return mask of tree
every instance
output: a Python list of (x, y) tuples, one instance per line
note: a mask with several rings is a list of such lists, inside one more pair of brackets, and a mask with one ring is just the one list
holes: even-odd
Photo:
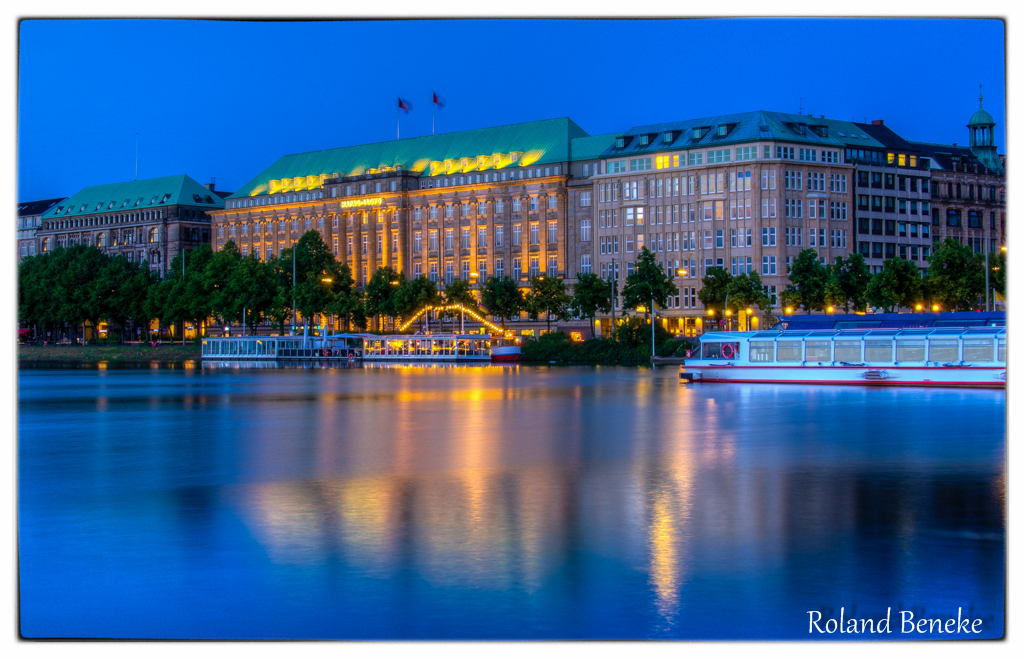
[(881, 271), (873, 276), (868, 284), (866, 293), (868, 302), (873, 306), (885, 308), (886, 313), (891, 313), (894, 307), (912, 307), (921, 298), (922, 288), (922, 280), (917, 267), (913, 262), (900, 258), (893, 258), (884, 261)]
[(848, 314), (851, 304), (855, 311), (864, 311), (867, 306), (866, 292), (871, 275), (862, 255), (858, 253), (854, 253), (845, 260), (841, 257), (837, 257), (835, 263), (826, 268), (827, 272), (824, 302), (830, 306), (837, 307), (842, 306)]
[[(461, 305), (465, 308), (470, 309), (478, 313), (480, 312), (476, 298), (473, 293), (471, 284), (468, 280), (456, 279), (446, 286), (444, 292), (444, 305)], [(453, 318), (461, 313), (454, 310), (448, 310), (444, 312), (444, 317)]]
[(426, 307), (441, 305), (441, 296), (434, 282), (423, 275), (419, 276), (398, 287), (398, 315), (404, 318), (410, 317)]
[[(626, 277), (626, 283), (622, 291), (624, 308), (635, 308), (641, 305), (649, 307), (652, 301), (661, 306), (665, 306), (669, 296), (678, 294), (678, 289), (662, 268), (658, 267), (655, 257), (645, 246), (638, 256), (634, 273)], [(647, 313), (649, 319), (653, 313), (653, 309), (648, 308)]]
[(541, 313), (545, 314), (547, 329), (549, 333), (552, 316), (564, 319), (572, 299), (566, 292), (564, 281), (555, 277), (538, 276), (531, 279), (531, 291), (527, 294), (525, 305), (531, 320), (536, 320)]
[(593, 273), (582, 273), (578, 277), (574, 287), (573, 294), (569, 307), (569, 311), (572, 315), (588, 319), (592, 327), (597, 312), (610, 313), (612, 304), (611, 291), (609, 284)]
[(329, 315), (344, 319), (344, 331), (348, 331), (351, 325), (355, 325), (358, 329), (365, 329), (366, 325), (365, 307), (362, 296), (356, 287), (349, 266), (345, 263), (335, 261), (330, 277), (332, 281), (330, 282), (331, 300), (326, 310)]
[(500, 278), (491, 277), (486, 282), (481, 292), (481, 301), (488, 313), (499, 319), (504, 331), (506, 319), (518, 315), (524, 307), (524, 300), (516, 282), (507, 277)]
[(271, 266), (261, 261), (254, 255), (249, 255), (237, 260), (227, 284), (225, 294), (229, 296), (233, 302), (230, 308), (233, 321), (247, 323), (254, 334), (262, 316), (267, 314), (273, 304), (275, 295), (275, 278)]
[(756, 305), (763, 311), (770, 312), (773, 307), (773, 301), (765, 289), (759, 275), (755, 270), (732, 278), (728, 285), (729, 303), (729, 308), (735, 310), (744, 309)]
[(926, 278), (928, 292), (932, 300), (941, 304), (944, 311), (967, 310), (974, 308), (979, 298), (985, 294), (983, 256), (973, 254), (971, 248), (950, 238), (936, 245), (928, 260), (929, 266)]
[(232, 285), (232, 280), (235, 276), (235, 271), (242, 258), (240, 248), (230, 239), (221, 249), (214, 253), (206, 266), (204, 273), (205, 284), (210, 296), (210, 304), (214, 315), (226, 321), (239, 321), (242, 314), (242, 307), (238, 303)]
[(371, 317), (379, 315), (391, 318), (393, 322), (400, 315), (401, 305), (401, 287), (406, 284), (405, 276), (389, 266), (384, 266), (375, 270), (369, 281), (364, 286), (363, 295), (366, 315)]
[(989, 285), (997, 291), (1001, 295), (1005, 296), (1006, 292), (1006, 254), (1000, 250), (990, 255), (989, 262), (990, 273)]
[(788, 305), (802, 306), (808, 314), (816, 310), (822, 310), (825, 306), (825, 293), (827, 281), (827, 270), (820, 264), (817, 252), (813, 249), (804, 249), (795, 259), (789, 273), (790, 284), (782, 294), (784, 303)]
[(333, 275), (338, 273), (338, 264), (330, 249), (316, 230), (310, 230), (303, 234), (294, 248), (283, 250), (281, 257), (281, 266), (285, 275), (290, 278), (293, 265), (291, 261), (294, 254), (296, 277), (294, 288), (295, 307), (307, 323), (318, 313), (324, 313), (331, 302), (333, 291)]
[[(733, 278), (723, 267), (709, 267), (702, 279), (702, 287), (698, 292), (698, 298), (707, 310), (719, 309), (724, 315), (726, 300), (730, 293)], [(734, 302), (733, 307), (737, 307)]]

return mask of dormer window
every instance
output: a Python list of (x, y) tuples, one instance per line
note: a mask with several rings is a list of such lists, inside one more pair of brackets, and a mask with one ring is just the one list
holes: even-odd
[(806, 131), (807, 125), (804, 123), (798, 123), (800, 124), (796, 124), (796, 132), (801, 135), (806, 135)]
[(692, 135), (692, 139), (697, 140), (701, 139), (702, 135), (702, 132), (700, 128), (694, 128), (693, 131)]
[(640, 146), (647, 146), (649, 143), (649, 136), (645, 134), (639, 136), (639, 142)]
[(166, 202), (171, 197), (171, 193), (166, 193), (162, 198), (160, 202), (161, 204)]
[(718, 127), (718, 131), (717, 135), (720, 137), (725, 137), (728, 133), (728, 127), (725, 125), (719, 125)]
[(617, 137), (616, 140), (616, 148), (620, 148), (618, 149), (624, 148), (625, 144), (625, 138), (623, 137)]
[(677, 131), (668, 130), (670, 131), (665, 131), (664, 136), (664, 143), (672, 143), (675, 139), (677, 135)]

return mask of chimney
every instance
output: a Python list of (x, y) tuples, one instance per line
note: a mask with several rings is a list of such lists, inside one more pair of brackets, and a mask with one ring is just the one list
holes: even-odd
[(882, 126), (884, 125), (884, 120), (879, 119), (877, 120), (873, 120), (871, 125)]
[(211, 177), (211, 179), (209, 183), (205, 184), (205, 188), (211, 192), (215, 191), (215, 177)]

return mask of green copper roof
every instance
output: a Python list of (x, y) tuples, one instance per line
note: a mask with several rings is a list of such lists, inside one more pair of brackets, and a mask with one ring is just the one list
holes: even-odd
[(87, 187), (45, 213), (42, 218), (71, 217), (105, 212), (112, 213), (139, 211), (179, 204), (223, 208), (224, 200), (187, 175), (170, 176)]
[(228, 198), (236, 198), (269, 193), (269, 181), (340, 173), (349, 176), (359, 175), (371, 170), (400, 166), (405, 170), (428, 171), (430, 162), (487, 156), (497, 153), (521, 152), (523, 156), (515, 166), (569, 161), (569, 143), (572, 138), (587, 137), (587, 133), (569, 118), (552, 119), (345, 147), (283, 156)]
[(595, 159), (599, 158), (601, 153), (606, 149), (614, 145), (616, 136), (622, 133), (606, 133), (606, 134), (584, 137), (579, 137), (571, 139), (571, 161), (577, 161)]
[[(606, 158), (670, 150), (702, 149), (768, 140), (838, 148), (852, 147), (882, 149), (884, 145), (860, 129), (854, 122), (796, 114), (762, 111), (691, 119), (636, 127), (617, 135), (632, 137), (624, 148), (616, 148), (614, 142), (602, 156)], [(641, 145), (636, 137), (643, 134), (653, 135), (648, 145)], [(720, 126), (726, 126), (727, 134), (721, 137), (717, 131)], [(666, 140), (668, 131), (678, 131), (670, 142)], [(708, 129), (695, 139), (694, 129)]]
[(991, 114), (986, 111), (982, 108), (981, 108), (973, 114), (968, 125), (969, 127), (974, 126), (984, 126), (995, 125), (995, 121)]

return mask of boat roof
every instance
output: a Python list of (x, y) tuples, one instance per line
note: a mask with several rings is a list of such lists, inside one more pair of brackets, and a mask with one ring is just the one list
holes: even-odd
[(746, 332), (712, 332), (703, 334), (699, 337), (700, 341), (725, 342), (743, 340), (774, 340), (778, 339), (789, 340), (824, 338), (859, 338), (882, 339), (940, 336), (969, 336), (986, 337), (1006, 334), (1006, 327), (975, 327), (889, 328), (883, 328), (796, 330)]

